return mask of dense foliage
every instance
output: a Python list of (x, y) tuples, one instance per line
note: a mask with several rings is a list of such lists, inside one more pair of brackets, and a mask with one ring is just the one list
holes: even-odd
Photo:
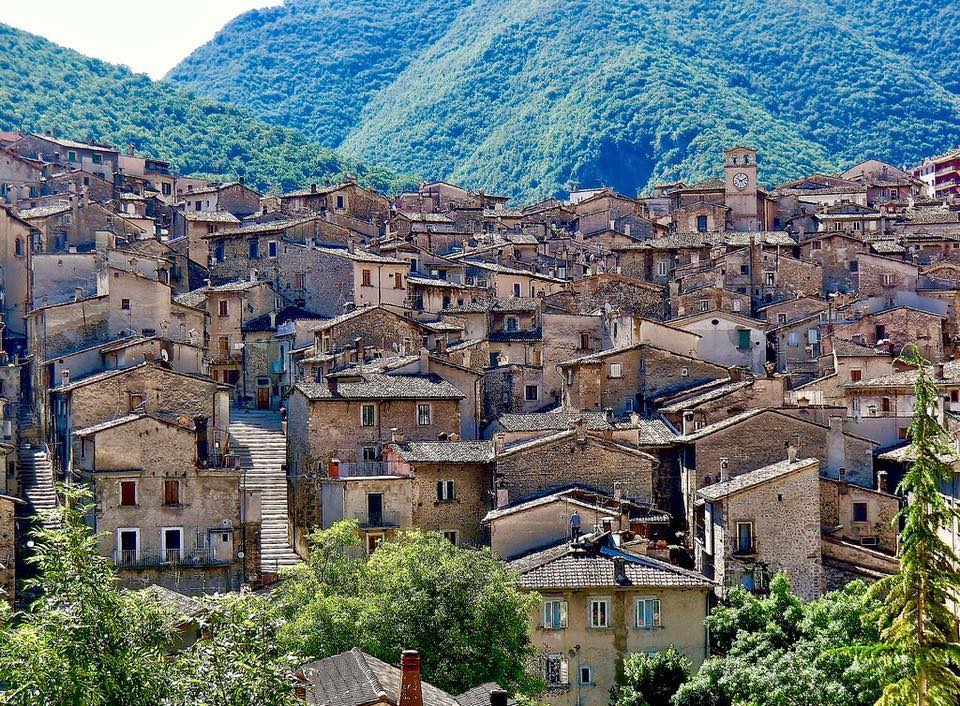
[(651, 655), (641, 652), (633, 653), (624, 658), (623, 673), (617, 684), (611, 689), (610, 706), (671, 706), (671, 699), (682, 684), (688, 680), (692, 667), (690, 660), (676, 648), (672, 646), (667, 649)]
[(146, 154), (171, 161), (182, 173), (231, 177), (242, 175), (254, 186), (287, 190), (313, 183), (329, 183), (347, 174), (386, 192), (409, 187), (412, 181), (381, 168), (368, 167), (315, 144), (295, 130), (266, 123), (237, 107), (196, 97), (191, 92), (168, 83), (150, 81), (149, 77), (68, 50), (35, 36), (0, 24), (0, 129), (55, 130), (64, 137), (105, 141), (124, 149), (129, 144)]
[(212, 97), (234, 100), (274, 123), (295, 127), (356, 158), (377, 160), (392, 168), (527, 197), (547, 195), (569, 183), (612, 185), (625, 192), (680, 177), (688, 181), (716, 175), (725, 148), (744, 141), (761, 149), (763, 180), (772, 184), (810, 171), (840, 168), (868, 156), (906, 164), (960, 144), (960, 84), (953, 60), (960, 45), (960, 4), (920, 0), (905, 6), (892, 0), (786, 0), (774, 3), (757, 0), (530, 0), (382, 0), (350, 4), (335, 0), (287, 0), (282, 7), (257, 10), (240, 16), (170, 73), (170, 77)]
[(762, 704), (766, 706), (872, 706), (880, 695), (883, 686), (901, 673), (902, 663), (890, 663), (882, 667), (844, 652), (843, 648), (879, 639), (877, 619), (882, 607), (880, 599), (865, 596), (865, 586), (858, 581), (807, 604), (791, 593), (789, 582), (782, 574), (772, 580), (770, 597), (758, 598), (739, 588), (732, 589), (729, 604), (718, 607), (705, 621), (716, 654), (707, 660), (693, 678), (681, 687), (673, 700), (673, 706), (733, 706), (737, 704)]
[(440, 534), (417, 531), (402, 532), (396, 541), (384, 543), (368, 558), (359, 556), (359, 539), (354, 522), (343, 522), (313, 534), (309, 561), (294, 568), (278, 588), (278, 608), (288, 622), (280, 636), (286, 645), (307, 657), (323, 657), (355, 646), (385, 661), (396, 662), (402, 649), (417, 649), (421, 655), (423, 677), (432, 684), (455, 694), (491, 680), (521, 691), (534, 687), (525, 671), (531, 652), (528, 630), (529, 613), (537, 598), (517, 590), (515, 578), (488, 549), (472, 550), (455, 547)]

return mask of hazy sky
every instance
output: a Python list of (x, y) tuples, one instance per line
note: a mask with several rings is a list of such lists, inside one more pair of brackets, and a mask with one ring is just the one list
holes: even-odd
[(166, 0), (156, 4), (142, 3), (129, 0), (10, 0), (0, 5), (0, 22), (23, 29), (88, 55), (114, 63), (128, 65), (131, 69), (159, 78), (197, 47), (209, 40), (230, 19), (250, 9), (279, 5), (282, 0)]

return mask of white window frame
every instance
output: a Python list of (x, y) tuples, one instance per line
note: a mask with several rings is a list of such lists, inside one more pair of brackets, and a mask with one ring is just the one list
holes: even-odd
[(609, 377), (618, 379), (623, 377), (623, 371), (621, 363), (610, 363), (609, 368)]
[[(662, 606), (661, 599), (656, 596), (640, 596), (635, 601), (635, 619), (634, 623), (636, 628), (647, 630), (662, 627)], [(646, 625), (646, 607), (647, 603), (652, 603), (653, 608), (650, 625)]]
[(438, 488), (437, 499), (440, 502), (446, 502), (453, 501), (456, 497), (456, 485), (454, 479), (442, 479), (438, 481), (437, 490)]
[[(416, 420), (417, 426), (432, 426), (432, 406), (430, 403), (418, 402), (416, 405)], [(422, 421), (421, 412), (425, 409), (426, 411), (426, 422)]]
[[(568, 603), (565, 599), (559, 598), (544, 598), (542, 603), (541, 612), (542, 625), (544, 630), (555, 630), (566, 629), (569, 623), (568, 616)], [(558, 606), (559, 624), (555, 624), (553, 619), (554, 611), (554, 606)]]
[[(735, 543), (735, 547), (734, 551), (741, 552), (752, 550), (756, 547), (756, 538), (754, 525), (754, 521), (737, 521), (735, 524), (735, 534), (734, 539)], [(741, 526), (749, 527), (750, 546), (745, 549), (740, 546)]]
[(184, 560), (184, 543), (185, 535), (183, 526), (164, 526), (160, 528), (160, 540), (161, 562), (166, 564), (166, 552), (173, 548), (166, 546), (166, 532), (175, 530), (179, 532), (179, 545), (175, 548), (178, 550), (180, 562)]
[[(591, 597), (588, 601), (588, 627), (592, 629), (607, 629), (611, 627), (610, 613), (611, 605), (610, 597)], [(597, 619), (602, 617), (602, 621)]]
[[(592, 667), (589, 665), (581, 664), (578, 669), (578, 683), (582, 686), (591, 686), (594, 684), (593, 680)], [(587, 679), (584, 679), (584, 675), (586, 675)]]
[(663, 277), (667, 276), (668, 272), (668, 265), (667, 261), (662, 260), (657, 263), (658, 268), (658, 276)]
[(139, 561), (142, 552), (141, 529), (137, 527), (118, 527), (115, 532), (115, 544), (116, 550), (115, 561), (122, 551), (121, 534), (127, 532), (134, 532), (136, 537), (136, 548), (134, 551), (134, 560)]
[[(376, 404), (372, 403), (362, 403), (360, 409), (360, 421), (361, 427), (368, 428), (377, 426), (377, 412), (378, 412)], [(364, 413), (367, 408), (372, 409), (372, 420), (370, 424), (366, 424), (364, 418)]]

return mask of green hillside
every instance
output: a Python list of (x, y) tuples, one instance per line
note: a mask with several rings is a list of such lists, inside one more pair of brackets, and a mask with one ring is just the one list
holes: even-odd
[(391, 168), (527, 197), (549, 194), (570, 183), (612, 185), (628, 193), (661, 180), (702, 178), (719, 172), (722, 148), (745, 141), (761, 149), (764, 182), (775, 183), (812, 170), (837, 169), (870, 155), (902, 165), (960, 144), (960, 84), (954, 58), (960, 46), (960, 10), (956, 3), (843, 0), (562, 0), (380, 0), (355, 4), (332, 0), (289, 0), (281, 7), (251, 12), (237, 18), (172, 72), (169, 77), (211, 97), (230, 98), (274, 123), (292, 126), (357, 159), (374, 160)]
[(269, 124), (243, 110), (206, 99), (200, 99), (187, 90), (165, 82), (152, 82), (147, 76), (85, 56), (0, 23), (0, 129), (57, 130), (59, 134), (76, 139), (98, 139), (123, 147), (131, 144), (144, 153), (168, 159), (184, 173), (231, 177), (242, 175), (259, 188), (291, 189), (308, 183), (332, 181), (348, 173), (384, 191), (408, 187), (413, 182), (383, 168), (371, 168), (311, 142), (296, 130)]

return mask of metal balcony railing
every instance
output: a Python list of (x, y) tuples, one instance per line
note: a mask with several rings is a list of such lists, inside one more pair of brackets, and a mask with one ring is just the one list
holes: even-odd
[(182, 552), (178, 549), (169, 549), (154, 553), (142, 553), (135, 550), (115, 550), (114, 555), (114, 564), (119, 568), (139, 569), (144, 568), (190, 567), (199, 567), (220, 566), (232, 563), (232, 558), (217, 557), (212, 550), (198, 550), (194, 552)]
[(755, 556), (758, 552), (758, 545), (756, 539), (750, 539), (749, 541), (743, 540), (737, 541), (730, 554), (735, 557), (748, 556)]

